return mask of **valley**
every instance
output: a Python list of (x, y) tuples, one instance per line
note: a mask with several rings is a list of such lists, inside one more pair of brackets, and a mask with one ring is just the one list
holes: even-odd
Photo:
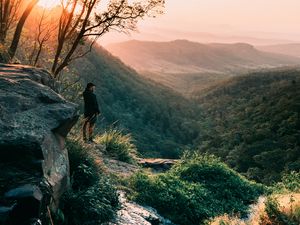
[(254, 70), (258, 70), (286, 66), (292, 66), (299, 65), (299, 59), (293, 56), (289, 56), (281, 54), (261, 51), (253, 46), (245, 43), (227, 44), (220, 44), (216, 43), (208, 44), (204, 44), (183, 40), (177, 40), (169, 42), (159, 42), (131, 41), (109, 45), (105, 47), (114, 55), (120, 58), (126, 64), (132, 67), (145, 77), (165, 85), (186, 96), (191, 97), (196, 92), (204, 90), (208, 87), (216, 84), (220, 81), (235, 76), (248, 73)]

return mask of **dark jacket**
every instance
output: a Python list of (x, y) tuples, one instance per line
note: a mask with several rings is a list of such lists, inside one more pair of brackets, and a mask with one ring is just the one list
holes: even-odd
[(93, 92), (87, 89), (85, 89), (84, 93), (83, 91), (84, 105), (84, 114), (87, 118), (87, 116), (92, 116), (97, 113), (101, 113), (100, 112), (96, 96)]

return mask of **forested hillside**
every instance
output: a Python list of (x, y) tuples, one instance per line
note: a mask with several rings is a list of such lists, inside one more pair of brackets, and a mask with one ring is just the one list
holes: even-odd
[(182, 149), (193, 144), (193, 140), (203, 131), (202, 127), (204, 122), (204, 118), (202, 112), (196, 104), (175, 93), (170, 89), (146, 79), (137, 74), (134, 70), (124, 65), (122, 62), (100, 47), (96, 47), (89, 55), (75, 63), (75, 67), (80, 76), (83, 85), (89, 82), (93, 82), (97, 85), (96, 94), (101, 107), (103, 120), (99, 124), (109, 125), (114, 123), (114, 125), (122, 128), (124, 132), (130, 132), (136, 141), (136, 145), (141, 152), (147, 156), (177, 157)]
[[(97, 86), (96, 92), (102, 109), (102, 115), (97, 126), (106, 129), (111, 125), (121, 128), (124, 133), (131, 133), (140, 152), (147, 157), (164, 157), (177, 158), (181, 153), (183, 149), (199, 147), (200, 151), (212, 153), (220, 157), (233, 168), (250, 178), (264, 183), (268, 183), (279, 180), (284, 170), (300, 170), (299, 128), (300, 94), (300, 72), (296, 68), (267, 70), (231, 78), (208, 89), (194, 94), (193, 99), (189, 100), (168, 88), (143, 77), (102, 48), (98, 46), (88, 55), (74, 64), (75, 71), (70, 74), (78, 73), (81, 79), (80, 84), (84, 85), (88, 82), (94, 82)], [(82, 104), (82, 97), (76, 100)]]
[(222, 157), (226, 162), (238, 171), (243, 173), (251, 178), (265, 183), (269, 183), (279, 179), (281, 171), (290, 170), (294, 170), (299, 171), (300, 167), (300, 78), (300, 74), (299, 70), (283, 70), (255, 73), (244, 76), (233, 78), (228, 81), (221, 84), (211, 90), (205, 95), (197, 96), (197, 100), (206, 112), (208, 117), (212, 117), (214, 121), (214, 128), (210, 130), (211, 134), (207, 137), (207, 141), (201, 143), (199, 148), (201, 152), (209, 152)]

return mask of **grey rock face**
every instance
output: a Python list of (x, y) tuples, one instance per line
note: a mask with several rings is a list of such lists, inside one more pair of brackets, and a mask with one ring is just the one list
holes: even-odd
[(69, 167), (67, 150), (64, 147), (64, 140), (69, 131), (76, 122), (78, 118), (76, 105), (65, 100), (63, 97), (56, 93), (57, 88), (55, 82), (49, 73), (40, 69), (18, 65), (10, 65), (0, 64), (0, 197), (9, 190), (25, 184), (30, 184), (40, 186), (41, 182), (44, 183), (43, 187), (47, 186), (54, 200), (53, 202), (58, 202), (61, 195), (68, 185), (69, 181)]

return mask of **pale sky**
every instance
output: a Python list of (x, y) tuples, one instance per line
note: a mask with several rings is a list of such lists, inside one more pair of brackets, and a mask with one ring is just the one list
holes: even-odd
[[(112, 42), (121, 41), (128, 39), (170, 39), (183, 38), (188, 39), (192, 32), (199, 32), (210, 33), (219, 35), (234, 36), (246, 36), (260, 38), (280, 39), (285, 40), (300, 41), (300, 0), (166, 0), (165, 14), (155, 19), (151, 19), (147, 18), (139, 23), (140, 34), (134, 34), (130, 37), (118, 34), (108, 34), (103, 38), (102, 43), (105, 44)], [(182, 33), (186, 33), (185, 37)]]

